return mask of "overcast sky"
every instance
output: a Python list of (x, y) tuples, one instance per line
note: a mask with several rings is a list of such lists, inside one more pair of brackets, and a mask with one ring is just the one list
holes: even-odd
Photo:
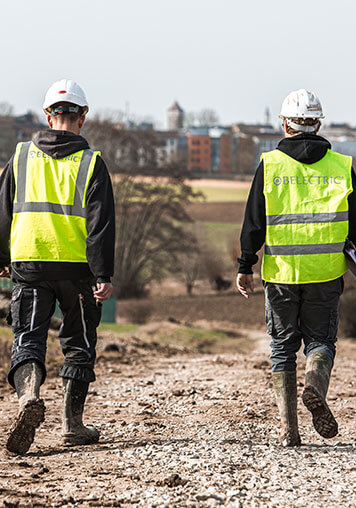
[(185, 111), (195, 111), (207, 107), (215, 109), (222, 123), (263, 121), (264, 109), (269, 106), (275, 124), (282, 100), (289, 91), (304, 87), (316, 91), (322, 102), (328, 121), (348, 122), (356, 126), (356, 29), (356, 2), (352, 0), (268, 0), (102, 0), (98, 2), (83, 0), (9, 0), (0, 2), (2, 26), (0, 100), (13, 104), (17, 115), (30, 109), (40, 112), (45, 91), (52, 82), (63, 77), (76, 80), (86, 91), (92, 113), (101, 109), (124, 109), (129, 102), (130, 111), (141, 117), (148, 115), (158, 120), (163, 128), (166, 124), (166, 109), (177, 99)]

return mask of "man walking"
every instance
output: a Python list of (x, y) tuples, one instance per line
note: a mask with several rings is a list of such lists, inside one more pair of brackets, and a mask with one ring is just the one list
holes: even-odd
[(300, 446), (297, 416), (296, 355), (303, 339), (306, 358), (305, 386), (302, 397), (303, 403), (311, 413), (315, 430), (324, 438), (332, 438), (338, 434), (338, 425), (325, 400), (334, 359), (338, 319), (338, 302), (343, 289), (343, 275), (347, 269), (343, 248), (347, 235), (354, 243), (356, 239), (356, 181), (351, 158), (332, 151), (330, 143), (318, 134), (323, 116), (321, 103), (315, 94), (302, 89), (289, 94), (283, 102), (280, 117), (283, 121), (285, 137), (279, 144), (277, 149), (263, 154), (253, 182), (247, 204), (241, 236), (241, 254), (237, 284), (239, 290), (247, 299), (249, 290), (253, 291), (252, 265), (258, 261), (256, 253), (265, 242), (262, 270), (262, 276), (266, 300), (266, 320), (268, 332), (272, 336), (271, 350), (272, 375), (281, 422), (280, 442), (284, 446)]
[(86, 95), (78, 84), (70, 80), (62, 80), (53, 84), (47, 92), (43, 106), (50, 129), (38, 132), (31, 142), (18, 143), (15, 153), (0, 176), (0, 277), (11, 271), (14, 285), (11, 306), (12, 325), (15, 337), (8, 380), (16, 390), (19, 400), (19, 413), (11, 429), (6, 447), (9, 451), (19, 454), (25, 453), (33, 441), (36, 429), (44, 419), (45, 407), (40, 395), (40, 387), (46, 377), (45, 360), (47, 333), (57, 300), (62, 314), (62, 324), (58, 334), (65, 359), (60, 375), (63, 379), (64, 396), (62, 437), (64, 445), (88, 444), (98, 442), (99, 432), (93, 427), (84, 426), (82, 420), (84, 405), (90, 382), (95, 380), (94, 368), (96, 339), (96, 329), (101, 319), (101, 303), (110, 297), (112, 290), (111, 279), (114, 262), (114, 204), (110, 177), (99, 152), (92, 151), (87, 142), (80, 134), (88, 109)]

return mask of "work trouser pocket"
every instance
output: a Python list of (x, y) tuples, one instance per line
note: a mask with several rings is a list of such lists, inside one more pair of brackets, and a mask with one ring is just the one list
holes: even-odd
[(93, 294), (94, 289), (93, 280), (87, 281), (79, 281), (79, 288), (81, 301), (85, 319), (90, 330), (95, 330), (100, 323), (102, 310), (102, 304), (96, 301)]
[(101, 318), (102, 310), (102, 304), (100, 303), (94, 303), (86, 301), (84, 297), (83, 304), (84, 302), (84, 310), (85, 318), (89, 325), (91, 329), (95, 329), (99, 326)]
[(21, 333), (25, 330), (32, 330), (35, 325), (35, 320), (38, 309), (38, 289), (33, 287), (29, 287), (21, 284), (17, 284), (14, 286), (11, 304), (12, 325), (14, 333), (19, 332)]
[(329, 322), (328, 337), (327, 337), (330, 342), (336, 342), (337, 338), (338, 320), (338, 311), (336, 310), (332, 310), (330, 311)]
[(9, 320), (13, 326), (14, 332), (24, 324), (24, 317), (23, 312), (21, 312), (23, 292), (23, 287), (15, 285), (13, 289), (11, 304), (10, 311)]
[(12, 324), (14, 332), (21, 329), (29, 327), (31, 330), (34, 325), (34, 314), (36, 309), (35, 300), (37, 300), (37, 290), (38, 289), (20, 285), (14, 287), (11, 305)]
[(268, 306), (266, 306), (265, 311), (265, 320), (267, 329), (267, 333), (270, 335), (273, 335), (274, 331), (274, 321), (272, 309)]

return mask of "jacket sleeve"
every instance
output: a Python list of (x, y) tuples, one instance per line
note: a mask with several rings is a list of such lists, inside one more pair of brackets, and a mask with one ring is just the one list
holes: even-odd
[(349, 215), (349, 230), (348, 237), (356, 246), (356, 176), (353, 168), (352, 170), (352, 184), (353, 190), (351, 194), (350, 193), (348, 197)]
[(112, 186), (110, 177), (105, 164), (101, 157), (97, 157), (93, 175), (89, 183), (86, 200), (87, 218), (87, 230), (88, 234), (87, 239), (86, 253), (89, 266), (92, 272), (97, 279), (97, 282), (110, 282), (110, 279), (114, 272), (115, 229), (115, 210)]
[(15, 190), (15, 184), (13, 174), (13, 156), (5, 167), (0, 176), (0, 269), (10, 264), (10, 237), (12, 218), (13, 201)]
[(241, 256), (238, 260), (239, 264), (239, 273), (248, 274), (252, 274), (252, 265), (256, 263), (258, 259), (257, 253), (260, 249), (265, 241), (266, 229), (265, 200), (263, 191), (264, 185), (264, 168), (262, 160), (256, 171), (252, 184), (246, 206), (244, 221), (240, 238), (241, 248)]

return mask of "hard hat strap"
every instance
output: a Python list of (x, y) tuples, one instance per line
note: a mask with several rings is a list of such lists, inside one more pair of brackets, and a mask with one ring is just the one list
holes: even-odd
[(299, 131), (308, 133), (312, 133), (316, 131), (319, 125), (319, 122), (313, 125), (309, 125), (301, 124), (294, 122), (290, 119), (287, 118), (286, 121), (287, 125), (293, 129)]
[(55, 116), (63, 114), (74, 113), (79, 113), (80, 111), (80, 107), (76, 105), (72, 104), (74, 105), (60, 105), (53, 107), (53, 106), (49, 108), (51, 113), (51, 115)]

